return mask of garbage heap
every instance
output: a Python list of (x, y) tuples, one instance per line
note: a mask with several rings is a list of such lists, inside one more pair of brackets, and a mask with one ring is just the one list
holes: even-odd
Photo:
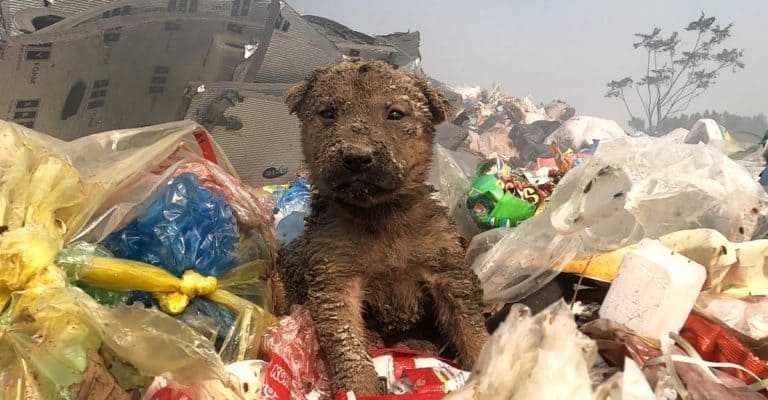
[(506, 135), (542, 122), (560, 125), (543, 140), (536, 139), (535, 158), (478, 153), (437, 145), (431, 180), (467, 239), (467, 261), (482, 282), (490, 340), (473, 372), (462, 370), (444, 353), (428, 353), (406, 348), (370, 348), (370, 356), (391, 394), (379, 396), (330, 391), (329, 375), (308, 310), (296, 305), (284, 315), (280, 282), (275, 273), (277, 250), (301, 234), (313, 187), (299, 175), (290, 185), (252, 188), (242, 183), (205, 129), (190, 121), (100, 133), (66, 143), (24, 127), (0, 121), (0, 399), (504, 399), (764, 399), (768, 385), (768, 299), (766, 211), (768, 196), (756, 177), (712, 143), (691, 144), (668, 138), (633, 137), (611, 131), (609, 121), (577, 116), (565, 106), (560, 114), (490, 92), (468, 101), (454, 121), (480, 137), (503, 125)]

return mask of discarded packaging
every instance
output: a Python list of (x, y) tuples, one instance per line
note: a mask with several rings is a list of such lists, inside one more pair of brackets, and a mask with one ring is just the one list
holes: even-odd
[(625, 255), (616, 276), (600, 309), (600, 317), (620, 323), (644, 336), (655, 339), (660, 339), (667, 336), (669, 332), (677, 333), (683, 325), (692, 308), (706, 278), (706, 271), (702, 266), (681, 255), (675, 253), (656, 241), (645, 239), (635, 249)]
[(768, 196), (759, 184), (753, 180), (745, 170), (718, 150), (704, 145), (671, 144), (650, 138), (627, 138), (601, 142), (594, 155), (565, 175), (550, 198), (547, 206), (542, 213), (524, 222), (496, 244), (488, 254), (472, 265), (482, 283), (486, 302), (513, 301), (533, 292), (549, 281), (571, 261), (587, 259), (592, 255), (610, 251), (636, 243), (646, 237), (655, 238), (681, 230), (695, 228), (710, 228), (720, 232), (730, 241), (750, 240), (756, 229), (760, 210), (766, 203)]

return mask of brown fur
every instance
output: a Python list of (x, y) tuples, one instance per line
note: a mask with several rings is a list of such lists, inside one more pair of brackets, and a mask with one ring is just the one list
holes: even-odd
[[(367, 352), (366, 325), (374, 328), (385, 338), (406, 338), (428, 322), (435, 325), (457, 352), (466, 368), (471, 368), (487, 338), (481, 313), (481, 292), (478, 279), (464, 262), (459, 237), (444, 208), (430, 198), (430, 189), (425, 183), (431, 160), (434, 125), (444, 121), (448, 112), (448, 103), (423, 80), (411, 74), (399, 71), (382, 62), (351, 60), (317, 70), (305, 82), (291, 89), (286, 102), (302, 122), (302, 145), (312, 184), (317, 188), (305, 234), (284, 251), (281, 272), (289, 302), (306, 304), (313, 316), (321, 346), (333, 374), (335, 389), (353, 390), (359, 394), (379, 393), (383, 390)], [(344, 163), (348, 154), (369, 156), (361, 170), (356, 162)], [(389, 119), (392, 108), (402, 113), (403, 119)], [(333, 118), (323, 118), (322, 112), (332, 110)]]

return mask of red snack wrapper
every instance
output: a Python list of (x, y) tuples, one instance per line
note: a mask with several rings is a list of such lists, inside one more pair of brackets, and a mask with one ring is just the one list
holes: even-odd
[[(749, 370), (762, 379), (768, 378), (768, 364), (753, 354), (734, 336), (727, 332), (719, 325), (696, 313), (691, 313), (680, 333), (682, 337), (690, 343), (705, 360), (716, 362), (726, 362), (740, 365)], [(754, 383), (755, 379), (745, 372), (730, 368), (721, 369), (748, 384)]]
[[(281, 368), (287, 372), (289, 378), (288, 385), (290, 397), (272, 397), (280, 400), (297, 399), (304, 399), (308, 393), (305, 392), (305, 388), (311, 388), (322, 393), (330, 393), (330, 385), (326, 366), (320, 354), (318, 341), (311, 316), (305, 308), (297, 306), (293, 308), (290, 316), (283, 318), (275, 325), (268, 328), (263, 339), (263, 350), (269, 357), (270, 361), (267, 369), (268, 377), (273, 371), (276, 375)], [(276, 392), (282, 390), (277, 387), (270, 387)], [(265, 380), (265, 390), (270, 386)]]
[(264, 384), (262, 388), (262, 399), (267, 400), (291, 400), (291, 391), (292, 381), (291, 372), (286, 362), (279, 356), (273, 354), (270, 357), (270, 361), (267, 366), (264, 377)]

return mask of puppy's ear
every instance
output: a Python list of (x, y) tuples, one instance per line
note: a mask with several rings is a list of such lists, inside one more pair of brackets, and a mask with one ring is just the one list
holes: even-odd
[(427, 99), (430, 112), (432, 116), (432, 124), (437, 125), (446, 120), (452, 112), (452, 107), (446, 98), (439, 91), (435, 89), (425, 80), (419, 77), (416, 77), (417, 85)]
[(291, 114), (296, 114), (299, 110), (300, 105), (302, 102), (307, 92), (308, 88), (308, 81), (304, 81), (300, 83), (295, 85), (288, 89), (287, 93), (285, 97), (285, 102), (288, 106)]

